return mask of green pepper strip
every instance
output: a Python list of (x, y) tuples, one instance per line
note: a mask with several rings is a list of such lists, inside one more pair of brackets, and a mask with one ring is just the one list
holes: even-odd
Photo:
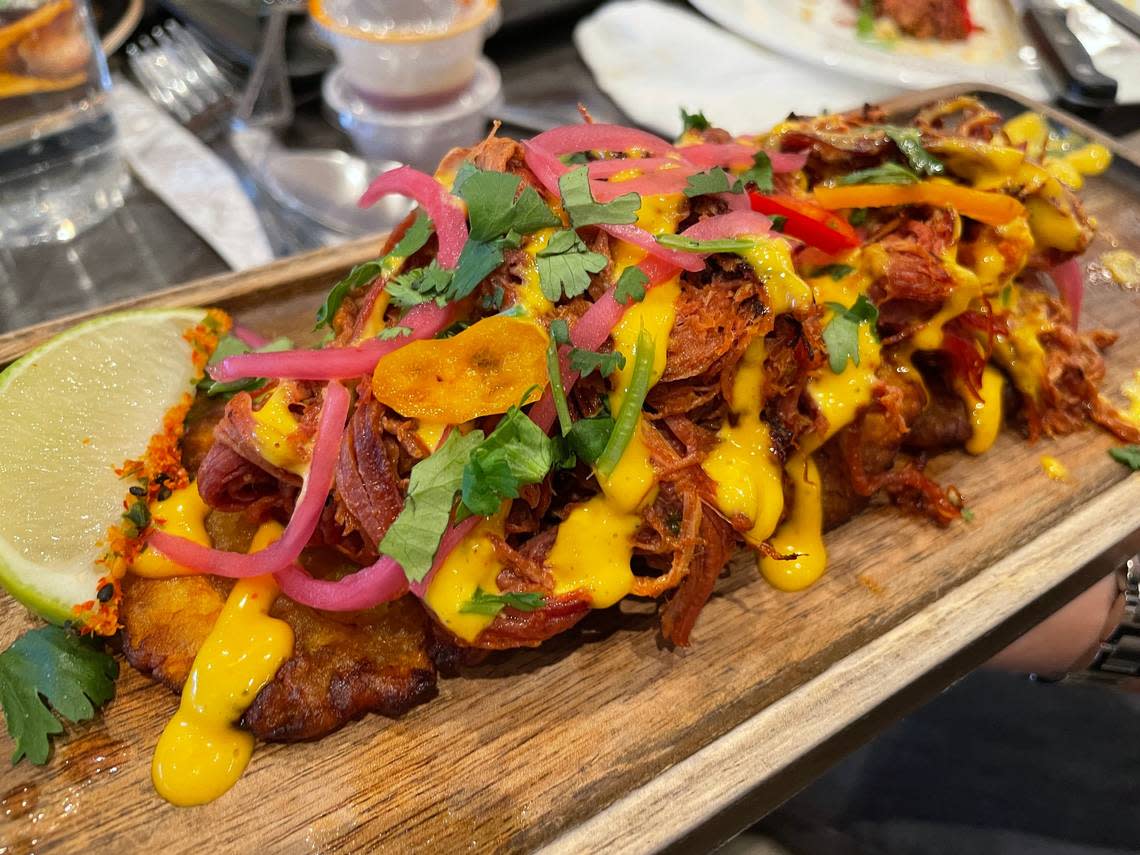
[(551, 390), (562, 436), (568, 435), (572, 427), (572, 423), (561, 375), (558, 345), (552, 335), (548, 344), (546, 359)]
[(596, 464), (598, 471), (608, 478), (612, 474), (631, 440), (636, 429), (644, 401), (649, 391), (654, 352), (654, 344), (652, 336), (643, 328), (639, 333), (635, 350), (634, 364), (625, 398), (621, 405), (613, 430), (605, 447)]

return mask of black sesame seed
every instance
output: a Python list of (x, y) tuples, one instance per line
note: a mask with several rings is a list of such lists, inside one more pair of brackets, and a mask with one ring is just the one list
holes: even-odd
[(146, 489), (141, 486), (135, 486), (129, 487), (129, 493), (134, 496), (138, 497), (142, 497), (146, 495)]
[(106, 603), (110, 601), (114, 594), (114, 585), (110, 583), (107, 583), (100, 588), (97, 593), (97, 599), (102, 603)]

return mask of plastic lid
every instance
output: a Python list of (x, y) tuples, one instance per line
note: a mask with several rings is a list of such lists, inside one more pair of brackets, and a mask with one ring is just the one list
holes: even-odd
[(342, 67), (338, 64), (326, 74), (322, 86), (322, 97), (326, 104), (336, 112), (341, 127), (345, 129), (376, 130), (387, 128), (421, 128), (451, 123), (486, 111), (500, 95), (502, 87), (501, 77), (496, 66), (487, 57), (480, 57), (476, 64), (476, 70), (472, 82), (453, 99), (444, 104), (400, 110), (392, 109), (380, 109), (361, 98), (348, 82)]
[(353, 38), (387, 42), (433, 40), (452, 36), (484, 23), (498, 10), (498, 0), (309, 0), (309, 10), (314, 21), (320, 26)]

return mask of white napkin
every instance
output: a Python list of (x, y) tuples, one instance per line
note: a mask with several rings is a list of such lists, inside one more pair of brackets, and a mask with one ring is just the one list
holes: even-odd
[(574, 32), (574, 42), (600, 87), (637, 123), (672, 138), (681, 132), (680, 108), (702, 111), (713, 124), (736, 134), (760, 132), (785, 118), (790, 111), (805, 114), (842, 110), (895, 96), (904, 90), (884, 84), (852, 79), (769, 52), (726, 31), (693, 12), (653, 0), (620, 0), (607, 4), (579, 23)]
[(111, 92), (111, 103), (117, 126), (123, 155), (138, 178), (215, 250), (232, 269), (241, 270), (271, 262), (274, 256), (255, 208), (244, 192), (236, 175), (222, 159), (128, 81), (117, 77)]

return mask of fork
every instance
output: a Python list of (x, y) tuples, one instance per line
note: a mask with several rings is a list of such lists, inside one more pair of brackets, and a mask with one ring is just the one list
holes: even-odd
[(205, 138), (212, 137), (225, 127), (233, 108), (235, 95), (233, 86), (192, 35), (176, 21), (168, 20), (163, 26), (154, 26), (149, 35), (144, 34), (126, 48), (128, 62), (133, 73), (152, 99), (161, 105), (192, 131)]

